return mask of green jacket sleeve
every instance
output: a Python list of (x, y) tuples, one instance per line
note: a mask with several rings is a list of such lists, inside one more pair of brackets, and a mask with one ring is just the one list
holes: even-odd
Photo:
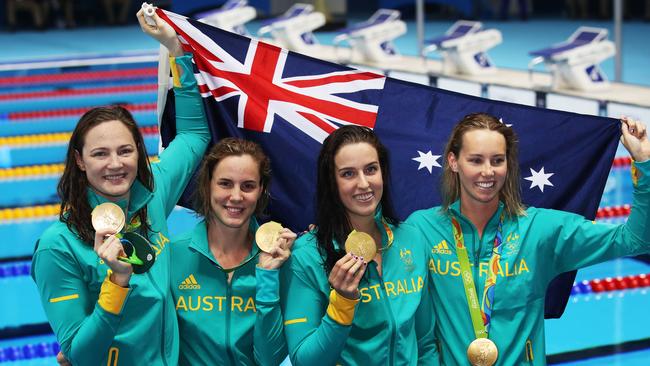
[(260, 365), (278, 365), (287, 357), (287, 347), (284, 334), (282, 313), (281, 312), (279, 291), (280, 283), (279, 276), (280, 270), (267, 270), (256, 266), (256, 321), (254, 329), (254, 339), (253, 344), (256, 363)]
[(57, 249), (45, 249), (34, 253), (32, 268), (32, 275), (37, 285), (44, 310), (61, 346), (61, 350), (73, 365), (99, 365), (105, 360), (121, 319), (121, 310), (115, 314), (108, 312), (89, 294), (87, 284), (79, 270), (78, 264), (71, 254)]
[(160, 155), (160, 162), (153, 164), (160, 174), (156, 174), (157, 189), (161, 192), (165, 202), (166, 215), (169, 215), (175, 206), (197, 167), (210, 141), (210, 135), (205, 112), (192, 67), (191, 56), (187, 55), (175, 58), (176, 65), (182, 70), (181, 81), (181, 86), (174, 88), (176, 115), (176, 137)]
[(281, 289), (282, 293), (281, 299), (284, 309), (285, 331), (291, 363), (295, 365), (334, 365), (340, 357), (346, 343), (351, 327), (339, 324), (330, 318), (326, 311), (330, 299), (319, 290), (319, 285), (314, 276), (308, 276), (297, 261), (296, 251), (289, 260), (291, 271), (286, 271), (287, 275), (283, 277)]
[(650, 207), (650, 161), (640, 163), (635, 163), (640, 177), (635, 185), (631, 213), (626, 223), (621, 225), (595, 223), (573, 214), (557, 214), (550, 218), (553, 222), (556, 243), (552, 255), (555, 260), (556, 273), (560, 273), (623, 256), (636, 255), (650, 252), (650, 218), (648, 214)]

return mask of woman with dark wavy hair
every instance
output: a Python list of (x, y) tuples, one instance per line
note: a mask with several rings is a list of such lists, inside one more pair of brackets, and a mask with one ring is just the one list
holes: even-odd
[(650, 252), (650, 160), (650, 144), (644, 123), (624, 118), (621, 122), (621, 141), (635, 161), (634, 198), (632, 213), (625, 225), (600, 224), (568, 212), (531, 207), (525, 208), (520, 199), (520, 180), (517, 156), (517, 137), (514, 130), (489, 114), (475, 113), (466, 116), (455, 126), (446, 146), (442, 188), (444, 201), (441, 206), (415, 212), (406, 221), (422, 230), (432, 257), (431, 280), (437, 291), (432, 293), (437, 322), (441, 360), (448, 365), (545, 365), (544, 314), (544, 301), (548, 283), (559, 274), (618, 257)]
[[(38, 287), (45, 312), (61, 346), (60, 362), (65, 363), (63, 356), (74, 365), (115, 365), (126, 365), (159, 364), (176, 365), (178, 358), (179, 340), (177, 320), (169, 284), (170, 255), (167, 246), (169, 237), (166, 219), (173, 209), (207, 147), (210, 137), (200, 95), (193, 73), (190, 55), (184, 56), (173, 29), (154, 15), (155, 25), (147, 25), (141, 9), (138, 16), (143, 31), (161, 42), (170, 52), (175, 94), (177, 136), (160, 155), (160, 161), (150, 165), (143, 139), (131, 114), (124, 107), (114, 106), (94, 108), (84, 114), (73, 131), (67, 151), (64, 172), (58, 185), (61, 207), (60, 219), (48, 228), (39, 239), (32, 261), (32, 275)], [(119, 237), (133, 232), (147, 239), (156, 256), (155, 263), (146, 273), (135, 275), (133, 266), (120, 260), (126, 254)], [(122, 232), (116, 227), (92, 228), (91, 213), (96, 206), (107, 202), (115, 203), (125, 216)]]
[[(437, 358), (433, 328), (434, 319), (430, 309), (427, 287), (427, 256), (421, 236), (415, 228), (399, 222), (394, 215), (389, 195), (389, 161), (387, 151), (370, 128), (350, 125), (339, 128), (325, 139), (318, 160), (316, 209), (317, 216), (315, 229), (299, 238), (289, 261), (291, 270), (283, 279), (281, 301), (284, 307), (285, 333), (292, 363), (299, 365), (317, 364), (394, 365), (437, 364)], [(364, 232), (371, 236), (376, 256), (364, 258), (360, 253), (346, 252), (344, 245), (348, 235), (355, 231)]]

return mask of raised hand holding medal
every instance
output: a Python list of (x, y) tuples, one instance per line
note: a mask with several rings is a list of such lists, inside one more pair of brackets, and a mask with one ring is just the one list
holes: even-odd
[(377, 251), (376, 245), (374, 241), (370, 235), (364, 232), (353, 230), (348, 236), (345, 243), (345, 247), (346, 253), (352, 253), (358, 256), (364, 258), (367, 262), (371, 261), (375, 258)]
[(283, 228), (281, 224), (271, 221), (260, 226), (256, 232), (255, 236), (255, 240), (261, 252), (258, 262), (258, 266), (265, 269), (277, 269), (288, 259), (291, 254), (291, 249), (297, 235), (287, 228)]
[(376, 245), (371, 236), (366, 233), (353, 230), (348, 236), (344, 246), (347, 254), (338, 260), (332, 269), (328, 278), (331, 287), (339, 294), (348, 299), (355, 299), (359, 297), (358, 285), (365, 272), (368, 262), (374, 259), (377, 250)]
[(103, 259), (111, 268), (117, 277), (122, 277), (128, 284), (128, 279), (125, 277), (130, 277), (131, 272), (138, 274), (148, 271), (155, 261), (155, 255), (146, 238), (134, 232), (129, 232), (122, 234), (119, 232), (125, 227), (125, 216), (121, 208), (114, 203), (106, 202), (95, 207), (91, 214), (91, 220), (96, 232), (94, 248), (99, 257)]

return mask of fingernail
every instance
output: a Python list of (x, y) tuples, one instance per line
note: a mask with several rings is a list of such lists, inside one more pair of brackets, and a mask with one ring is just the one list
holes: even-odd
[(363, 261), (363, 257), (359, 257), (362, 261)]

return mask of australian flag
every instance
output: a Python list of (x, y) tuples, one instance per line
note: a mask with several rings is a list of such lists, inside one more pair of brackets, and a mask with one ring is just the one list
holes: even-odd
[[(616, 120), (537, 108), (478, 98), (389, 78), (380, 74), (361, 71), (291, 52), (263, 42), (227, 32), (173, 13), (158, 10), (158, 14), (175, 29), (185, 50), (194, 53), (195, 73), (205, 105), (214, 143), (223, 137), (234, 136), (257, 141), (271, 158), (273, 174), (269, 212), (273, 218), (296, 231), (301, 231), (314, 221), (316, 162), (322, 142), (327, 135), (342, 125), (357, 124), (372, 128), (391, 152), (391, 187), (395, 207), (399, 216), (404, 219), (414, 210), (431, 207), (440, 203), (439, 178), (442, 171), (444, 145), (454, 125), (468, 113), (484, 112), (497, 116), (502, 122), (512, 126), (519, 136), (523, 199), (526, 205), (570, 211), (594, 219), (617, 146), (620, 126)], [(546, 302), (546, 317), (559, 317), (565, 307), (575, 275), (571, 273), (557, 278), (550, 286)], [(168, 99), (163, 118), (161, 132), (164, 147), (174, 137), (173, 98)]]

